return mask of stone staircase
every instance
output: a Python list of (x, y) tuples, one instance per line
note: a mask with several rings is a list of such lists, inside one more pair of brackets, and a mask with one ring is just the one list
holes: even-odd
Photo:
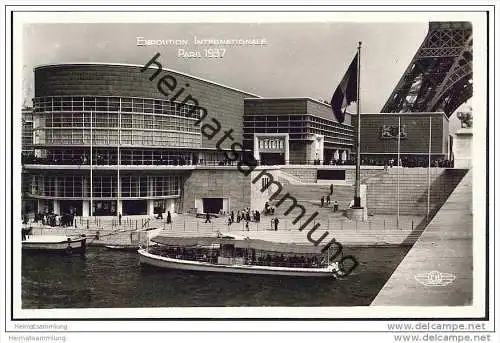
[[(279, 194), (284, 195), (288, 193), (296, 199), (298, 203), (304, 207), (309, 215), (317, 211), (319, 214), (316, 218), (319, 220), (342, 219), (346, 210), (353, 199), (354, 193), (354, 185), (333, 185), (333, 193), (330, 195), (330, 186), (329, 184), (305, 183), (298, 179), (298, 176), (288, 174), (289, 169), (281, 170), (278, 179), (282, 184), (284, 190)], [(372, 179), (376, 179), (387, 173), (376, 168), (375, 170), (362, 170), (361, 176), (363, 176), (362, 183)], [(285, 217), (284, 212), (288, 209), (291, 204), (291, 200), (286, 200), (283, 204), (276, 209), (276, 214), (280, 217)], [(334, 213), (333, 210), (333, 203), (336, 199), (339, 205), (339, 211)], [(320, 207), (320, 200), (323, 195), (325, 199), (324, 207)], [(276, 205), (280, 201), (281, 195), (270, 204)], [(326, 196), (329, 195), (331, 200), (330, 205), (326, 205)], [(303, 173), (307, 174), (311, 169), (303, 169)], [(290, 169), (296, 173), (298, 169)]]
[[(326, 205), (326, 196), (330, 194), (330, 185), (316, 184), (288, 184), (283, 186), (283, 190), (280, 194), (284, 195), (288, 193), (296, 199), (298, 203), (302, 205), (306, 209), (307, 213), (311, 213), (318, 211), (320, 215), (327, 212), (328, 216), (336, 215), (340, 215), (340, 213), (333, 214), (333, 203), (336, 199), (339, 204), (339, 210), (341, 211), (347, 209), (349, 204), (352, 199), (354, 190), (352, 186), (338, 185), (334, 185), (333, 190), (333, 194), (329, 196), (331, 200), (330, 205)], [(281, 206), (277, 207), (277, 214), (281, 213), (287, 209), (291, 204), (291, 200), (286, 200)], [(320, 207), (320, 200), (323, 195), (325, 199), (324, 207)], [(272, 202), (275, 204), (280, 200), (276, 199)], [(279, 195), (278, 198), (282, 198)]]
[[(333, 189), (333, 193), (330, 197), (331, 200), (329, 205), (326, 204), (326, 196), (330, 194), (330, 185), (318, 184), (286, 184), (277, 199), (274, 199), (271, 203), (275, 208), (275, 214), (271, 216), (262, 215), (262, 221), (269, 221), (276, 216), (280, 221), (279, 228), (286, 230), (296, 230), (312, 216), (315, 212), (319, 213), (307, 227), (312, 228), (316, 223), (320, 223), (323, 230), (331, 230), (350, 231), (358, 229), (368, 231), (372, 228), (371, 223), (357, 223), (350, 221), (345, 215), (345, 211), (353, 197), (353, 186), (338, 185), (334, 185)], [(280, 199), (287, 193), (294, 197), (300, 205), (304, 207), (305, 213), (303, 217), (295, 224), (293, 223), (297, 217), (301, 213), (300, 209), (293, 209), (291, 213), (285, 214), (293, 203), (290, 199), (285, 200), (279, 207), (277, 205)], [(333, 212), (333, 203), (336, 199), (339, 204), (339, 211)], [(322, 195), (325, 199), (324, 205), (322, 208), (320, 201)]]

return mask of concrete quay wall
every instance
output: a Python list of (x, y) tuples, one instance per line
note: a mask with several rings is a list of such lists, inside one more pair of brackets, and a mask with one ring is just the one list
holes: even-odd
[[(400, 214), (417, 215), (425, 215), (427, 212), (427, 193), (429, 176), (426, 168), (392, 168), (387, 173), (383, 173), (379, 176), (366, 180), (367, 188), (367, 200), (369, 213), (380, 214), (385, 214), (396, 213), (398, 205), (398, 177), (399, 179), (399, 204)], [(465, 174), (467, 170), (435, 168), (430, 168), (430, 209), (432, 214), (442, 205)]]
[(92, 246), (119, 245), (124, 245), (122, 246), (145, 244), (149, 233), (150, 237), (153, 237), (162, 230), (158, 229), (149, 231), (130, 229), (126, 227), (117, 228), (113, 229), (109, 228), (91, 228), (87, 229), (86, 227), (46, 227), (33, 227), (33, 235), (52, 235), (75, 236), (85, 235), (87, 238), (87, 245)]
[[(472, 171), (469, 171), (430, 223), (390, 278), (373, 301), (371, 306), (456, 306), (473, 305), (473, 250), (472, 246), (473, 228), (472, 197)], [(436, 278), (429, 280), (425, 277), (431, 272), (438, 276), (437, 281), (441, 278), (448, 283), (437, 286), (429, 285), (429, 281), (436, 281)]]

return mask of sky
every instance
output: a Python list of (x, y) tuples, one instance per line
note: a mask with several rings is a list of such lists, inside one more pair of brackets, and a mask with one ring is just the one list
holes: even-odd
[[(356, 53), (358, 42), (362, 41), (361, 58), (361, 111), (367, 113), (380, 111), (422, 43), (428, 31), (428, 20), (405, 22), (328, 22), (290, 23), (144, 23), (106, 23), (26, 24), (23, 28), (23, 97), (28, 105), (33, 95), (33, 68), (38, 65), (58, 63), (91, 62), (119, 63), (144, 65), (157, 52), (161, 53), (160, 61), (164, 67), (192, 75), (265, 97), (308, 97), (319, 100), (329, 100)], [(179, 56), (179, 49), (204, 53), (203, 49), (207, 47), (193, 44), (194, 39), (265, 39), (266, 45), (228, 46), (222, 58), (190, 58)], [(137, 36), (144, 39), (187, 40), (189, 45), (163, 45), (137, 46)]]
[[(23, 43), (24, 80), (23, 91), (25, 98), (31, 99), (33, 95), (33, 67), (44, 64), (75, 62), (97, 62), (139, 64), (143, 65), (157, 52), (161, 53), (161, 60), (164, 67), (206, 79), (265, 97), (306, 97), (329, 100), (356, 52), (358, 41), (362, 41), (361, 62), (361, 106), (363, 112), (378, 112), (386, 101), (427, 34), (428, 22), (406, 23), (263, 23), (139, 24), (103, 24), (99, 23), (79, 24), (29, 24), (24, 26)], [(194, 35), (198, 38), (265, 39), (268, 44), (261, 46), (245, 46), (227, 47), (223, 58), (187, 58), (178, 56), (178, 49), (203, 51), (206, 46), (193, 45)], [(137, 46), (137, 37), (148, 39), (186, 39), (191, 43), (186, 46)]]

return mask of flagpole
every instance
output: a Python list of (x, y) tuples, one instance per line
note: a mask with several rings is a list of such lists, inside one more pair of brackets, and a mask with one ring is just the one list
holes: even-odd
[(92, 109), (90, 112), (90, 217), (93, 217), (93, 150), (93, 122)]
[(116, 206), (115, 211), (116, 209), (116, 215), (118, 218), (118, 224), (121, 224), (119, 218), (121, 213), (121, 209), (119, 212), (119, 206), (121, 199), (121, 182), (120, 178), (121, 158), (121, 120), (121, 97), (120, 99), (120, 111), (118, 114), (118, 135), (117, 156), (117, 199)]
[(431, 150), (432, 130), (432, 118), (430, 115), (429, 120), (429, 137), (428, 164), (428, 175), (427, 196), (427, 210), (426, 219), (427, 223), (429, 221), (430, 207), (430, 178), (431, 158)]
[(398, 158), (397, 167), (398, 165), (397, 174), (397, 227), (399, 230), (400, 210), (400, 145), (401, 125), (401, 117), (398, 113), (398, 143), (397, 160)]
[(357, 77), (357, 135), (357, 141), (356, 148), (357, 152), (355, 182), (355, 188), (354, 207), (359, 208), (361, 207), (360, 186), (360, 131), (361, 129), (360, 120), (361, 122), (360, 113), (360, 64), (361, 46), (362, 42), (359, 42), (358, 46)]

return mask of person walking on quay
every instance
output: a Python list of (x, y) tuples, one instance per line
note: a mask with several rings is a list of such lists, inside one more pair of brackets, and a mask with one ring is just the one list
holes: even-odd
[(206, 218), (205, 223), (211, 223), (210, 216), (211, 215), (207, 212), (206, 214)]
[(333, 193), (333, 184), (331, 184), (330, 187), (330, 195), (334, 194)]
[(249, 222), (250, 221), (246, 220), (246, 224), (245, 225), (246, 231), (249, 231)]
[(121, 226), (121, 223), (122, 215), (123, 214), (119, 213), (118, 216), (119, 225)]
[(336, 199), (333, 203), (334, 212), (337, 212), (339, 207), (338, 201)]
[(234, 211), (232, 210), (230, 215), (231, 221), (232, 222), (234, 222)]
[(278, 231), (279, 218), (278, 220), (277, 216), (274, 220), (274, 231)]
[(324, 196), (322, 196), (320, 200), (321, 205), (319, 206), (323, 207), (324, 205)]
[(171, 224), (172, 220), (171, 219), (171, 214), (169, 210), (167, 213), (166, 223), (169, 224)]
[(326, 203), (328, 207), (330, 204), (330, 195), (327, 195), (326, 199)]

